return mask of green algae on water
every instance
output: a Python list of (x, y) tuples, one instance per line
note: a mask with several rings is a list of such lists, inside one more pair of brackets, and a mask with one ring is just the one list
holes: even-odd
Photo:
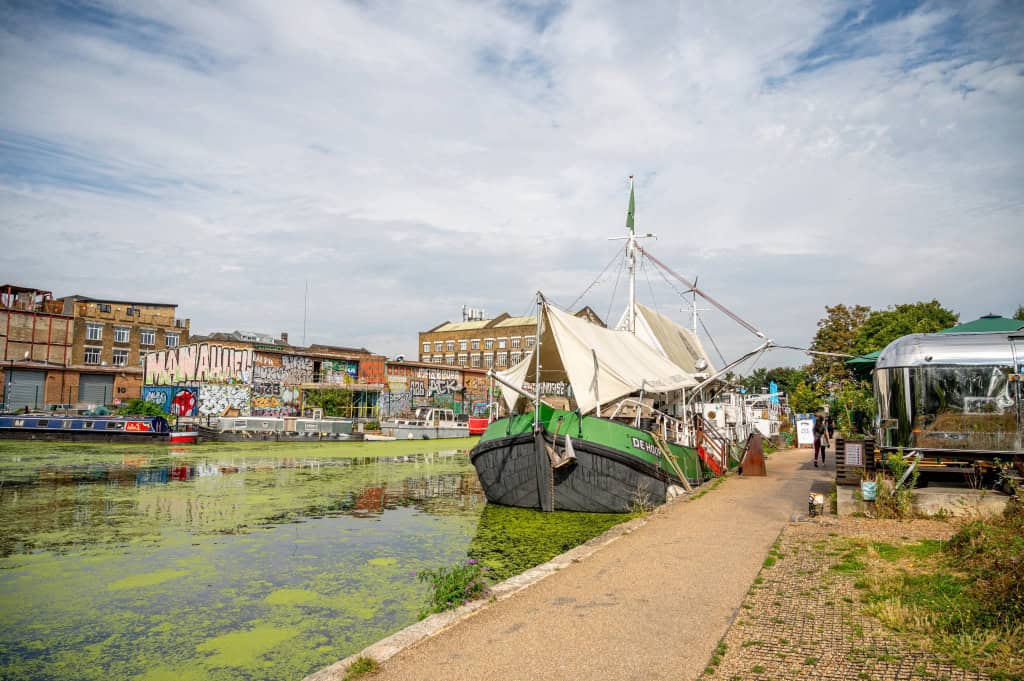
[(490, 568), (496, 580), (503, 580), (543, 563), (603, 533), (612, 527), (635, 517), (631, 514), (602, 514), (559, 511), (546, 513), (537, 510), (488, 505), (482, 512), (475, 536), (470, 545), (469, 555)]

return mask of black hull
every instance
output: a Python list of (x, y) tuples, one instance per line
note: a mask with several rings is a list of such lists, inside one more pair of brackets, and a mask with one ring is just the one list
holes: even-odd
[(167, 443), (169, 433), (126, 433), (122, 431), (104, 432), (100, 431), (42, 430), (0, 430), (0, 440), (42, 441), (49, 442), (99, 442), (136, 444), (140, 443), (157, 444)]
[(345, 434), (320, 434), (316, 433), (307, 435), (296, 433), (265, 433), (241, 431), (221, 431), (199, 425), (199, 441), (204, 442), (307, 442), (311, 443), (324, 442), (337, 442), (358, 441), (363, 439), (363, 434), (359, 433)]
[[(572, 444), (577, 460), (557, 469), (553, 469), (545, 449), (532, 434), (521, 434), (479, 443), (471, 452), (471, 458), (488, 501), (500, 505), (548, 510), (614, 513), (628, 512), (641, 505), (650, 506), (664, 504), (670, 480), (664, 472), (647, 462), (599, 444), (574, 438)], [(546, 433), (545, 442), (551, 444), (551, 435)], [(559, 445), (565, 440), (559, 437)]]

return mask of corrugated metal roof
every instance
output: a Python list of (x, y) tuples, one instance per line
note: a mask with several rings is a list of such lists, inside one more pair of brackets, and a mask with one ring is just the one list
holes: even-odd
[(495, 328), (531, 325), (535, 326), (537, 321), (535, 316), (525, 316), (521, 317), (511, 317), (495, 325)]
[(459, 331), (485, 328), (490, 322), (490, 320), (480, 320), (482, 321), (460, 322), (449, 322), (435, 329), (434, 332), (451, 331)]

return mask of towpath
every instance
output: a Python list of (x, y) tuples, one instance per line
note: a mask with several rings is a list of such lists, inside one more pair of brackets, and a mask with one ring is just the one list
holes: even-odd
[(408, 681), (613, 679), (617, 680), (698, 679), (735, 616), (774, 541), (795, 513), (806, 514), (808, 489), (823, 486), (834, 474), (834, 451), (829, 452), (827, 468), (814, 468), (809, 449), (780, 451), (767, 460), (768, 477), (731, 477), (702, 498), (661, 508), (650, 521), (579, 562), (574, 563), (508, 598), (493, 604), (386, 661), (372, 681)]

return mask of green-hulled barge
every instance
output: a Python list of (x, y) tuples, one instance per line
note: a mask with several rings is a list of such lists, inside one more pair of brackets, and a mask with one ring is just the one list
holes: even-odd
[[(542, 404), (540, 411), (540, 429), (533, 428), (534, 414), (525, 414), (501, 419), (491, 423), (472, 452), (471, 458), (489, 502), (503, 505), (530, 508), (592, 512), (623, 512), (646, 506), (660, 505), (673, 496), (700, 484), (716, 474), (711, 456), (705, 463), (696, 450), (666, 441), (657, 434), (615, 421), (558, 409)], [(728, 459), (727, 466), (735, 465), (736, 460)]]

